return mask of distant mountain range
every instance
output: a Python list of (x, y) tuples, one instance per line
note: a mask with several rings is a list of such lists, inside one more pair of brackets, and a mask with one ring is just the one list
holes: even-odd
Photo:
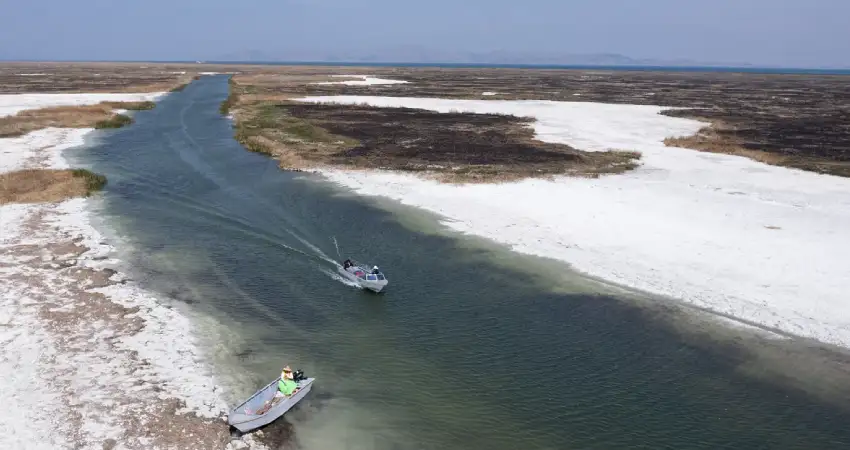
[(366, 53), (351, 51), (306, 51), (290, 50), (277, 52), (250, 50), (223, 54), (209, 60), (221, 61), (278, 62), (378, 63), (426, 63), (487, 64), (567, 65), (616, 66), (722, 66), (751, 67), (752, 64), (736, 62), (710, 62), (685, 59), (656, 59), (634, 58), (614, 53), (574, 54), (551, 52), (529, 52), (507, 51), (472, 52), (435, 50), (414, 46), (400, 46)]

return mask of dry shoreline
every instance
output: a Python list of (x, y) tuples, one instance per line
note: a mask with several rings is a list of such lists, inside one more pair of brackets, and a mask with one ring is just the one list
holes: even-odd
[[(171, 393), (183, 384), (216, 392), (213, 386), (203, 382), (204, 373), (182, 375), (199, 379), (168, 379), (176, 374), (162, 373), (170, 358), (177, 368), (193, 371), (188, 362), (144, 349), (152, 340), (175, 339), (183, 349), (193, 351), (190, 336), (173, 336), (180, 319), (155, 301), (121, 282), (120, 275), (107, 268), (99, 268), (95, 261), (110, 251), (90, 241), (98, 237), (86, 228), (85, 200), (77, 199), (57, 204), (27, 205), (3, 209), (4, 216), (19, 215), (14, 226), (4, 222), (4, 240), (10, 241), (2, 246), (2, 277), (8, 290), (4, 293), (4, 314), (11, 319), (3, 325), (16, 334), (3, 347), (12, 348), (25, 342), (38, 347), (40, 356), (34, 361), (38, 390), (46, 392), (36, 405), (41, 412), (50, 411), (53, 420), (39, 429), (45, 436), (26, 435), (27, 426), (22, 423), (13, 425), (22, 439), (9, 443), (24, 449), (46, 436), (58, 447), (88, 448), (102, 445), (105, 449), (120, 444), (120, 448), (166, 448), (176, 445), (186, 448), (222, 448), (228, 441), (227, 429), (217, 418), (220, 407), (214, 398), (207, 398), (202, 405), (191, 405), (190, 411), (202, 406), (207, 410), (197, 415), (179, 413), (191, 400)], [(22, 369), (22, 360), (13, 369)], [(22, 404), (22, 409), (27, 410), (33, 406)]]
[[(75, 198), (42, 203), (13, 203), (0, 205), (0, 282), (4, 287), (0, 302), (0, 344), (5, 350), (0, 362), (0, 372), (6, 380), (0, 389), (0, 401), (16, 412), (0, 420), (0, 446), (7, 448), (34, 448), (161, 449), (265, 448), (250, 438), (243, 442), (231, 441), (227, 425), (222, 421), (228, 407), (196, 341), (190, 320), (115, 271), (114, 249), (91, 224), (88, 198)], [(0, 139), (0, 172), (13, 173), (17, 170), (68, 170), (62, 151), (82, 145), (90, 128), (45, 128), (19, 137)], [(116, 96), (70, 94), (73, 104), (93, 104)], [(40, 96), (34, 107), (67, 102), (66, 94)], [(157, 99), (161, 93), (125, 95), (127, 101), (148, 101)], [(25, 98), (0, 96), (0, 101), (13, 101), (18, 109)]]

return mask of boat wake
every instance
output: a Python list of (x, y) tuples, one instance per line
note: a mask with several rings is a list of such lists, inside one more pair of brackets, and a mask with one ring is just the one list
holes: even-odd
[(358, 289), (362, 289), (362, 287), (357, 283), (341, 276), (335, 272), (324, 268), (320, 270), (327, 275), (332, 279), (340, 282), (348, 286), (354, 287)]

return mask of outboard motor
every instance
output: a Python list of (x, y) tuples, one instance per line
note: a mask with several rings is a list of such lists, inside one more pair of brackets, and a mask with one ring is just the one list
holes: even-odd
[(306, 377), (303, 372), (303, 370), (298, 369), (293, 371), (293, 381), (298, 382), (302, 380), (306, 379)]

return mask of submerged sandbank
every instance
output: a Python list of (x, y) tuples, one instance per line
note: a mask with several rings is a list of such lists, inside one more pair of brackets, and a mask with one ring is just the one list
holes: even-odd
[(761, 164), (744, 158), (663, 146), (664, 137), (693, 134), (705, 123), (661, 115), (662, 107), (571, 102), (458, 100), (359, 96), (330, 96), (299, 99), (303, 101), (418, 108), (444, 112), (455, 111), (533, 116), (537, 138), (546, 142), (563, 143), (584, 151), (631, 150), (642, 152), (642, 166), (629, 173), (592, 179), (559, 177), (493, 185), (446, 185), (404, 174), (375, 171), (319, 170), (329, 178), (362, 194), (385, 196), (444, 215), (447, 227), (507, 244), (517, 251), (565, 261), (587, 274), (639, 289), (680, 299), (690, 304), (792, 334), (850, 348), (850, 310), (843, 298), (850, 289), (850, 260), (846, 259), (850, 246), (850, 180)]
[[(221, 423), (221, 415), (226, 412), (222, 389), (218, 387), (193, 334), (193, 325), (186, 316), (167, 306), (112, 268), (117, 266), (113, 248), (92, 225), (87, 200), (80, 198), (52, 204), (12, 204), (0, 206), (0, 278), (4, 287), (0, 302), (0, 344), (5, 349), (0, 368), (4, 381), (0, 386), (0, 401), (16, 412), (0, 419), (0, 442), (3, 448), (222, 448), (228, 442), (227, 427)], [(67, 129), (47, 128), (15, 138), (0, 139), (0, 171), (47, 168), (64, 169), (69, 167), (61, 152), (84, 144), (84, 137), (92, 129)], [(93, 104), (106, 100), (123, 101), (156, 100), (162, 93), (143, 94), (33, 94), (0, 96), (0, 115), (49, 106)]]

